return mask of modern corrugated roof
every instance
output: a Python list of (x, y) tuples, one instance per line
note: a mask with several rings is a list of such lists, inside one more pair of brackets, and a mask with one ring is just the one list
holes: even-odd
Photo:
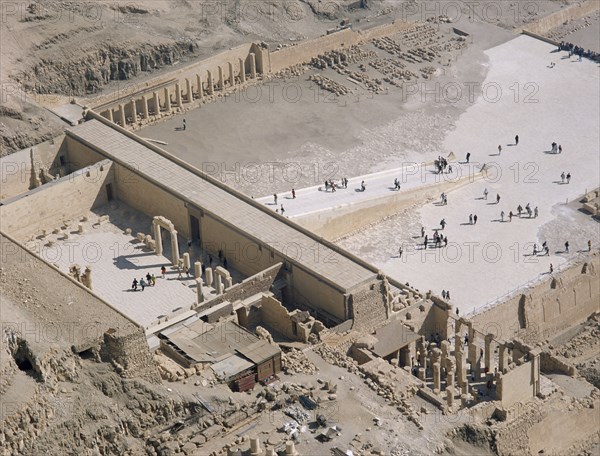
[(242, 198), (233, 191), (222, 187), (153, 150), (143, 143), (138, 141), (95, 119), (68, 130), (66, 134), (88, 145), (103, 155), (145, 177), (215, 217), (225, 221), (256, 239), (268, 245), (292, 263), (318, 274), (334, 286), (345, 291), (374, 278), (377, 274), (349, 257), (331, 248), (306, 234), (291, 223), (286, 223), (269, 211), (265, 211)]

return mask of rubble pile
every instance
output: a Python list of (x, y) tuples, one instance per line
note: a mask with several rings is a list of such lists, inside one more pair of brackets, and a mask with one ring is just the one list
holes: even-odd
[(320, 75), (310, 75), (309, 80), (314, 82), (322, 89), (330, 92), (338, 96), (348, 95), (351, 91), (347, 87), (332, 80), (324, 76)]
[(319, 370), (306, 356), (301, 350), (293, 349), (286, 353), (282, 351), (282, 364), (284, 372), (289, 375), (300, 374), (314, 374)]

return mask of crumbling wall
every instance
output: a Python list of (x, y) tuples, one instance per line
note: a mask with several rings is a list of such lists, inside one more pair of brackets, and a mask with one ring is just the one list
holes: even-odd
[(497, 386), (502, 389), (502, 397), (501, 402), (503, 407), (509, 407), (518, 402), (524, 402), (533, 398), (534, 386), (532, 382), (532, 362), (530, 361), (524, 363), (520, 366), (515, 367), (502, 375), (501, 382), (501, 386)]
[(104, 341), (100, 353), (103, 360), (112, 362), (119, 374), (126, 378), (143, 378), (151, 382), (157, 383), (160, 382), (160, 378), (157, 367), (149, 350), (145, 335), (141, 328), (136, 331), (121, 335), (115, 330), (111, 329), (104, 334)]
[(600, 311), (600, 281), (598, 277), (598, 271), (600, 267), (600, 258), (599, 254), (593, 254), (564, 271), (534, 286), (528, 293), (520, 294), (506, 301), (476, 315), (471, 318), (476, 328), (492, 328), (497, 337), (508, 340), (518, 336), (530, 341), (543, 340), (562, 331), (584, 320), (594, 313)]
[(385, 322), (388, 317), (388, 312), (386, 306), (387, 288), (384, 280), (379, 279), (367, 285), (360, 290), (352, 293), (352, 317), (354, 321), (353, 329), (360, 331), (368, 331)]
[(103, 161), (23, 194), (6, 200), (0, 208), (0, 230), (19, 239), (24, 240), (44, 229), (50, 230), (63, 226), (63, 221), (77, 218), (91, 210), (108, 202), (105, 186), (114, 182), (113, 163), (109, 160)]

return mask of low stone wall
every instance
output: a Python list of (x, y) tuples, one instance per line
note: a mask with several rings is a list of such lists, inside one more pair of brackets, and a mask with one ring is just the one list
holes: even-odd
[(547, 279), (510, 299), (472, 317), (473, 324), (484, 333), (493, 332), (498, 338), (509, 340), (518, 336), (530, 342), (544, 340), (550, 336), (555, 335), (584, 320), (594, 313), (600, 311), (600, 281), (598, 277), (598, 271), (600, 267), (600, 256), (596, 252), (581, 260), (568, 269)]
[(96, 164), (73, 173), (62, 178), (15, 197), (4, 200), (0, 210), (0, 227), (3, 232), (23, 240), (46, 229), (50, 231), (62, 227), (64, 221), (77, 218), (91, 210), (108, 202), (105, 186), (114, 182), (113, 162), (107, 159)]
[(435, 184), (398, 192), (390, 191), (388, 195), (365, 201), (342, 205), (292, 218), (295, 222), (328, 240), (335, 240), (368, 226), (414, 205), (422, 203), (430, 198), (437, 198), (443, 192), (448, 193), (481, 178), (482, 174), (478, 173), (474, 176), (466, 176), (456, 181), (444, 181)]
[(600, 2), (597, 0), (588, 0), (579, 4), (575, 4), (555, 12), (532, 23), (527, 25), (522, 29), (525, 31), (540, 35), (544, 35), (552, 29), (559, 26), (568, 21), (578, 19), (592, 13), (600, 8)]

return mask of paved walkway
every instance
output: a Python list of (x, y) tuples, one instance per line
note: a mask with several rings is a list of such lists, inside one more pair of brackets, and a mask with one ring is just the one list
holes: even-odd
[[(453, 160), (449, 161), (453, 171), (449, 173), (438, 174), (432, 160), (428, 163), (408, 163), (402, 167), (363, 176), (348, 178), (348, 187), (344, 188), (341, 184), (341, 176), (334, 180), (337, 188), (335, 192), (330, 189), (326, 191), (324, 181), (322, 185), (301, 189), (295, 189), (296, 195), (295, 200), (290, 192), (279, 194), (275, 205), (273, 194), (256, 200), (275, 210), (281, 211), (281, 206), (285, 207), (284, 215), (292, 219), (297, 218), (313, 213), (331, 210), (356, 203), (374, 200), (396, 193), (445, 182), (455, 182), (465, 177), (473, 179), (478, 175), (481, 165), (477, 166), (467, 164), (463, 156), (460, 162)], [(400, 182), (401, 190), (396, 190), (394, 184), (395, 178)], [(366, 191), (361, 191), (361, 181), (365, 181)]]

